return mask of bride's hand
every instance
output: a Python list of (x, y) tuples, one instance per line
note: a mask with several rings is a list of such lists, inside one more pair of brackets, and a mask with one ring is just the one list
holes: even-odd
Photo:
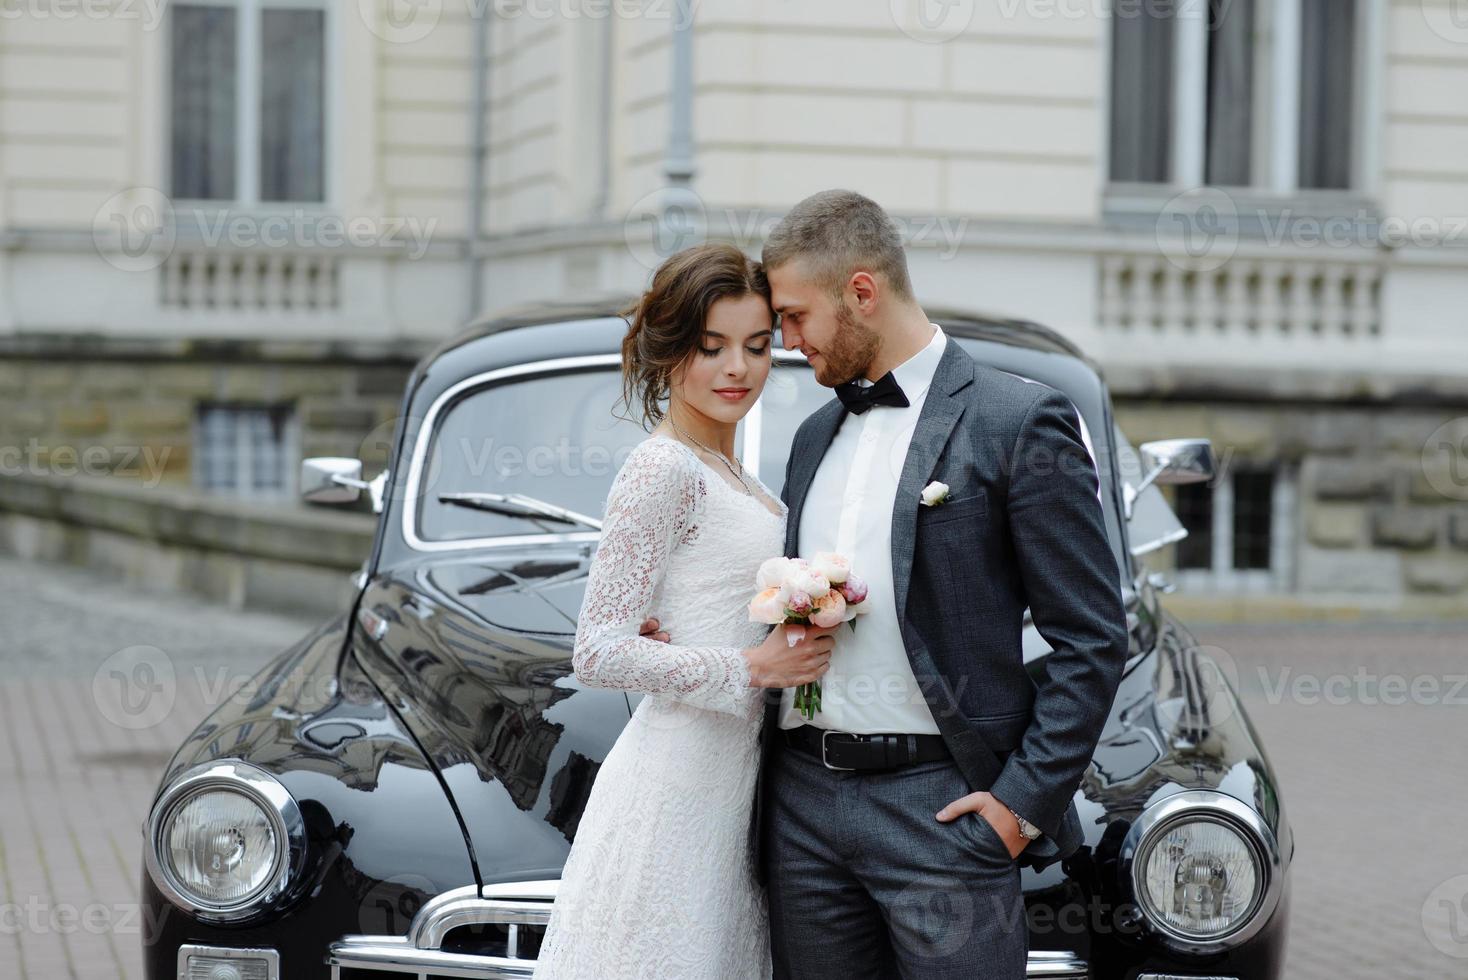
[(805, 636), (791, 645), (785, 634), (785, 627), (781, 625), (775, 627), (761, 645), (743, 651), (750, 668), (750, 687), (777, 688), (795, 687), (816, 681), (827, 672), (834, 643), (833, 635), (839, 627), (805, 627)]
[(643, 623), (640, 629), (640, 635), (661, 642), (670, 642), (670, 635), (666, 632), (660, 630), (660, 621), (654, 617), (649, 617)]

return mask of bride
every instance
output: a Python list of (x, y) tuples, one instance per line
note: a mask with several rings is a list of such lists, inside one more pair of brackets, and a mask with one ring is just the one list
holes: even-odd
[[(811, 629), (804, 640), (789, 646), (782, 630), (747, 621), (758, 565), (784, 551), (786, 506), (732, 456), (737, 423), (758, 399), (770, 371), (773, 318), (764, 270), (733, 245), (709, 244), (675, 254), (662, 265), (632, 312), (622, 350), (625, 401), (638, 404), (652, 434), (633, 449), (613, 482), (579, 620), (573, 658), (576, 675), (584, 684), (647, 693), (600, 768), (568, 858), (534, 976), (551, 980), (619, 980), (631, 977), (723, 980), (769, 976), (766, 902), (757, 882), (748, 840), (765, 688), (787, 688), (818, 679), (827, 670), (835, 631)], [(654, 606), (676, 645), (639, 634), (645, 618)]]

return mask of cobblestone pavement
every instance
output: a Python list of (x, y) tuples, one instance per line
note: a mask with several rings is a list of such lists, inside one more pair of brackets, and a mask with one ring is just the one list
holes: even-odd
[[(160, 772), (174, 748), (208, 710), (276, 653), (316, 625), (309, 620), (227, 611), (190, 599), (141, 593), (93, 572), (0, 560), (0, 978), (24, 980), (109, 977), (140, 980), (143, 923), (134, 905), (140, 873), (140, 827)], [(1194, 627), (1200, 642), (1210, 646), (1235, 678), (1282, 781), (1284, 802), (1298, 836), (1291, 907), (1290, 980), (1394, 979), (1468, 977), (1468, 736), (1468, 626), (1418, 629), (1386, 626)], [(174, 665), (176, 698), (160, 719), (133, 717), (109, 692), (117, 665), (136, 645), (161, 649)]]

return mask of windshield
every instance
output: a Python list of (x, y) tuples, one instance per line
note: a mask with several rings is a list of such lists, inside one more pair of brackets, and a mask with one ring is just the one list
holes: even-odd
[[(424, 541), (455, 542), (511, 535), (577, 532), (587, 530), (529, 514), (512, 514), (451, 504), (438, 499), (444, 494), (516, 494), (599, 518), (613, 479), (633, 447), (649, 436), (640, 425), (617, 417), (622, 380), (615, 364), (581, 371), (513, 378), (469, 390), (443, 409), (433, 435), (422, 484), (418, 488), (417, 535)], [(781, 492), (790, 444), (800, 423), (834, 396), (817, 382), (803, 360), (775, 362), (756, 412), (741, 423), (735, 449), (775, 493)], [(1076, 397), (1084, 436), (1094, 459), (1109, 447), (1095, 445), (1096, 433), (1103, 431), (1101, 398)], [(758, 461), (745, 457), (745, 440), (758, 442)], [(1100, 465), (1103, 483), (1109, 481), (1109, 466)]]

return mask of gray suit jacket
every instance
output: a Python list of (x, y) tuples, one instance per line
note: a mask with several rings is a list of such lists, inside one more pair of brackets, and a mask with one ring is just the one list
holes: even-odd
[[(1075, 407), (1060, 391), (979, 364), (950, 336), (919, 417), (894, 499), (891, 540), (896, 606), (907, 655), (940, 731), (971, 788), (987, 789), (1045, 833), (1022, 852), (1019, 862), (1040, 867), (1073, 853), (1083, 838), (1073, 796), (1103, 728), (1127, 657), (1128, 637), (1116, 559), (1107, 538), (1095, 470), (1080, 434)], [(785, 554), (794, 557), (802, 508), (813, 477), (847, 411), (835, 398), (804, 421), (794, 437), (782, 495), (789, 508)], [(1053, 650), (1045, 662), (1045, 681), (1036, 688), (1023, 663), (1021, 641), (1024, 608)], [(778, 737), (779, 690), (767, 693), (763, 743), (770, 752)], [(920, 506), (921, 490), (933, 479), (950, 485), (950, 500), (936, 507)], [(761, 778), (753, 821), (759, 849), (763, 847), (765, 784)]]

